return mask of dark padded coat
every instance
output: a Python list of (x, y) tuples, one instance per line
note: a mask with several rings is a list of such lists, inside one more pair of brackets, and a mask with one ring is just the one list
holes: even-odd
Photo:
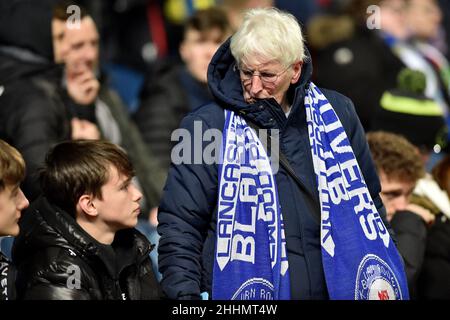
[(418, 279), (421, 272), (424, 261), (427, 238), (427, 228), (423, 219), (416, 213), (409, 211), (401, 211), (395, 213), (391, 221), (391, 225), (396, 234), (398, 250), (403, 259), (405, 266), (405, 270), (408, 282), (409, 293), (410, 299), (418, 299), (418, 294), (417, 287), (418, 283)]
[(428, 234), (422, 271), (419, 277), (418, 286), (419, 298), (427, 300), (450, 300), (450, 221), (449, 217), (443, 214), (436, 215), (436, 220), (429, 230)]
[(154, 276), (149, 256), (152, 247), (146, 238), (135, 229), (127, 229), (118, 231), (111, 246), (102, 245), (86, 233), (69, 214), (52, 205), (44, 198), (39, 198), (25, 213), (20, 222), (21, 232), (14, 242), (13, 251), (13, 260), (17, 268), (17, 275), (16, 286), (18, 299), (61, 300), (124, 300), (157, 299), (160, 295), (159, 286)]
[[(162, 283), (163, 292), (171, 299), (197, 299), (202, 291), (211, 292), (216, 232), (218, 181), (218, 166), (214, 164), (180, 164), (171, 167), (159, 211), (159, 223), (158, 230), (161, 235), (159, 246), (159, 268), (163, 276)], [(239, 75), (233, 68), (235, 61), (231, 54), (227, 40), (214, 56), (209, 68), (208, 75), (210, 87), (217, 103), (206, 105), (194, 111), (183, 120), (181, 126), (189, 131), (195, 140), (202, 139), (194, 136), (194, 121), (199, 121), (203, 131), (212, 127), (223, 131), (224, 121), (224, 107), (245, 113), (245, 117), (265, 128), (280, 129), (280, 147), (298, 176), (318, 201), (318, 196), (307, 129), (305, 108), (303, 102), (312, 72), (312, 65), (309, 56), (303, 65), (301, 79), (288, 90), (288, 97), (293, 105), (288, 119), (274, 99), (259, 100), (253, 104), (247, 104), (243, 99)], [(299, 188), (294, 180), (281, 166), (275, 177), (284, 220), (291, 281), (291, 298), (296, 299), (327, 299), (328, 295), (323, 271), (320, 240), (320, 224), (317, 218), (317, 207), (312, 205), (309, 197)], [(346, 131), (376, 206), (386, 225), (385, 210), (379, 197), (380, 185), (369, 151), (363, 129), (357, 117), (351, 101), (338, 93), (324, 89), (323, 92), (334, 108)], [(204, 147), (211, 142), (202, 142)]]
[(0, 300), (15, 300), (15, 277), (16, 271), (14, 267), (7, 258), (1, 251), (0, 254)]

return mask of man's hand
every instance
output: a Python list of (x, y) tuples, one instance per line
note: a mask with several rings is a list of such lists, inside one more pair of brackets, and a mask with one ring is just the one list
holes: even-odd
[(96, 140), (100, 139), (100, 132), (96, 125), (86, 120), (81, 120), (77, 118), (73, 118), (71, 121), (72, 131), (72, 140), (86, 139), (89, 140)]
[(99, 92), (100, 84), (96, 78), (92, 70), (86, 69), (84, 71), (74, 74), (67, 74), (66, 78), (67, 84), (67, 90), (69, 95), (77, 104), (84, 105), (89, 105), (93, 103), (97, 97)]
[(407, 210), (412, 212), (418, 215), (424, 220), (427, 225), (433, 224), (435, 220), (435, 215), (432, 214), (429, 210), (422, 207), (418, 205), (410, 203), (406, 208)]

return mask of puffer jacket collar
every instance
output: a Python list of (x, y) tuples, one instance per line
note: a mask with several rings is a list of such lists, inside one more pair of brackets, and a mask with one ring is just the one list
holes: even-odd
[[(143, 235), (139, 233), (134, 229), (129, 229), (118, 231), (112, 244), (117, 256), (117, 260), (121, 263), (117, 266), (113, 265), (99, 243), (82, 229), (69, 214), (57, 207), (49, 203), (46, 198), (40, 197), (33, 205), (32, 209), (26, 213), (25, 222), (28, 226), (24, 228), (27, 232), (16, 242), (13, 260), (18, 261), (24, 259), (31, 253), (50, 246), (55, 246), (65, 248), (73, 255), (80, 255), (86, 259), (103, 265), (111, 277), (115, 278), (125, 267), (134, 263), (141, 263), (147, 256), (151, 249), (150, 244), (145, 240)], [(30, 225), (35, 225), (31, 229)]]
[[(243, 98), (243, 93), (239, 73), (234, 69), (236, 62), (231, 53), (230, 46), (231, 37), (218, 49), (212, 60), (208, 69), (208, 82), (211, 92), (221, 107), (232, 110), (241, 114), (263, 127), (270, 128), (277, 127), (286, 122), (286, 118), (279, 104), (272, 98), (259, 100), (252, 104), (247, 104)], [(305, 93), (309, 85), (313, 69), (309, 52), (305, 46), (306, 57), (304, 61), (300, 78), (298, 82), (290, 87), (288, 91), (288, 97), (293, 105), (291, 112), (293, 114), (300, 112), (303, 105), (303, 101)]]

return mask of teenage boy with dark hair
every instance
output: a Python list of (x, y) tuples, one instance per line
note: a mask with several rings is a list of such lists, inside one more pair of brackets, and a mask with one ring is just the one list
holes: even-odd
[(135, 229), (140, 209), (139, 202), (142, 195), (132, 182), (134, 170), (125, 153), (115, 145), (109, 142), (80, 140), (60, 143), (47, 154), (45, 166), (39, 175), (44, 196), (33, 203), (29, 214), (24, 215), (21, 225), (21, 232), (15, 242), (13, 249), (13, 260), (17, 265), (17, 295), (19, 299), (131, 299), (156, 299), (159, 295), (159, 289), (153, 273), (149, 255), (152, 247), (145, 237)]
[[(0, 139), (0, 237), (5, 236), (17, 236), (19, 229), (18, 221), (21, 215), (21, 211), (28, 207), (29, 203), (27, 199), (20, 188), (20, 184), (23, 180), (25, 176), (25, 163), (19, 152), (13, 147)], [(15, 271), (6, 257), (0, 252), (0, 300), (9, 300), (14, 299), (15, 292), (14, 287), (14, 279)]]

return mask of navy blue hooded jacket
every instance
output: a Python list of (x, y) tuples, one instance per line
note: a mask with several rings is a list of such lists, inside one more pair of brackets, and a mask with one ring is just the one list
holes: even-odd
[[(159, 223), (158, 230), (161, 235), (159, 246), (159, 269), (163, 276), (162, 287), (165, 294), (172, 299), (196, 299), (204, 291), (211, 293), (216, 230), (218, 183), (218, 164), (203, 164), (173, 164), (170, 169), (158, 215)], [(278, 103), (273, 98), (260, 100), (248, 105), (244, 100), (239, 75), (233, 68), (235, 61), (231, 53), (228, 40), (219, 49), (213, 58), (208, 71), (208, 82), (216, 102), (199, 107), (183, 119), (180, 128), (187, 129), (192, 135), (191, 158), (200, 157), (195, 146), (195, 139), (199, 140), (199, 122), (203, 131), (213, 128), (222, 131), (224, 126), (224, 108), (239, 111), (246, 118), (264, 128), (280, 130), (280, 147), (297, 175), (313, 195), (315, 201), (319, 202), (306, 121), (306, 114), (303, 101), (312, 73), (312, 66), (309, 55), (303, 65), (300, 80), (288, 89), (288, 97), (292, 105), (291, 112), (287, 118)], [(320, 223), (317, 217), (320, 213), (306, 193), (300, 189), (293, 178), (281, 167), (275, 176), (285, 228), (291, 283), (291, 299), (328, 299), (328, 295), (322, 263), (320, 237)], [(385, 210), (379, 196), (380, 185), (366, 141), (365, 134), (350, 100), (336, 91), (322, 90), (342, 122), (376, 206), (386, 225)], [(205, 141), (202, 145), (204, 149), (211, 142)]]

